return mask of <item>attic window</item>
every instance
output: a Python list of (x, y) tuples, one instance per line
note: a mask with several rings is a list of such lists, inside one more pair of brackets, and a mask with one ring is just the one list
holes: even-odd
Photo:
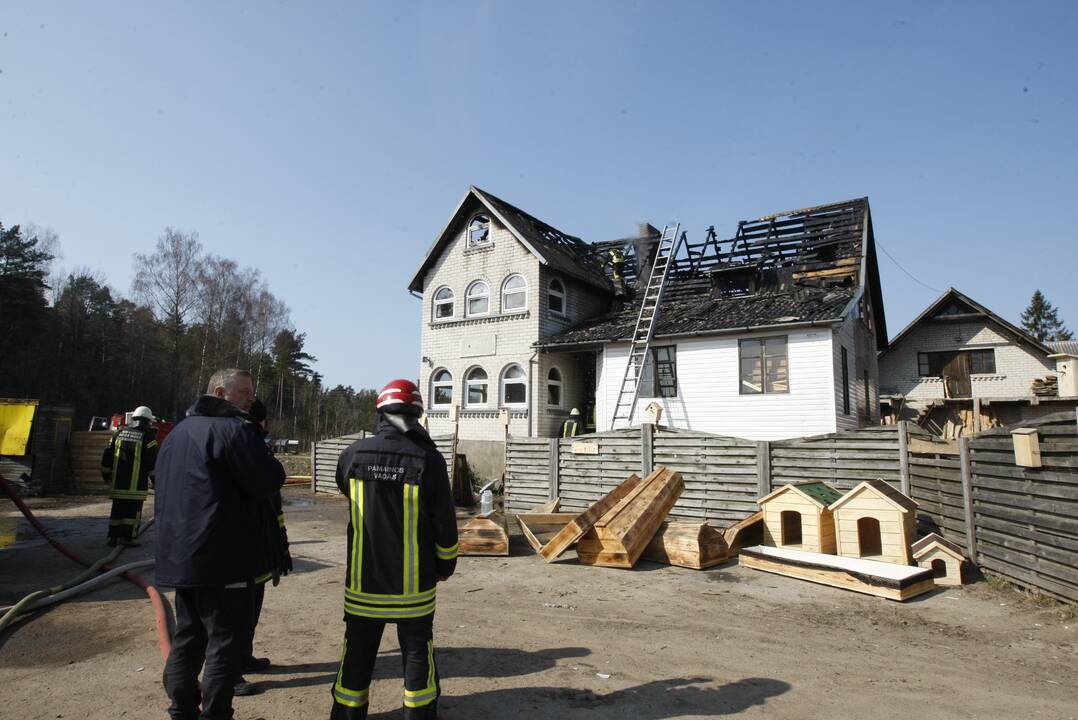
[(566, 296), (564, 284), (557, 278), (552, 278), (549, 285), (548, 304), (551, 313), (562, 316), (565, 316), (565, 298)]
[(488, 245), (491, 241), (490, 234), (490, 220), (488, 216), (481, 214), (474, 217), (471, 221), (468, 228), (468, 233), (466, 246), (470, 248)]

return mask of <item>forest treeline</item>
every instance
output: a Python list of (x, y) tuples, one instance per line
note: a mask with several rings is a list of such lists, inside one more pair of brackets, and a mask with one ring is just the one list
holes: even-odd
[(375, 391), (338, 385), (327, 389), (314, 367), (316, 359), (304, 350), (305, 335), (291, 324), (289, 307), (273, 293), (259, 271), (204, 251), (196, 235), (166, 228), (151, 253), (134, 255), (134, 281), (129, 298), (110, 288), (101, 275), (89, 269), (63, 273), (52, 271), (60, 240), (51, 231), (0, 224), (0, 397), (33, 398), (42, 402), (71, 404), (75, 409), (75, 429), (86, 429), (92, 416), (112, 415), (147, 404), (159, 418), (175, 421), (204, 389), (215, 369), (232, 366), (251, 370), (258, 395), (268, 407), (271, 436), (299, 440), (304, 448), (312, 440), (375, 428)]

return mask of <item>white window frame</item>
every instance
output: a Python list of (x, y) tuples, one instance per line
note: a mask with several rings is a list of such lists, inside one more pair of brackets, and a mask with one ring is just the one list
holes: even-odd
[[(453, 405), (452, 397), (454, 389), (452, 374), (447, 368), (442, 367), (435, 370), (431, 376), (431, 385), (430, 396), (432, 408), (447, 408)], [(447, 403), (441, 403), (437, 402), (437, 390), (442, 388), (448, 388), (450, 392), (450, 401)], [(444, 372), (448, 377), (448, 380), (437, 380), (438, 376)]]
[[(555, 408), (564, 408), (564, 398), (562, 374), (559, 368), (553, 366), (548, 370), (547, 379), (547, 385), (548, 389), (547, 398), (548, 407)], [(550, 394), (549, 389), (556, 386), (558, 390), (558, 403), (550, 403), (549, 398)], [(556, 378), (552, 377), (556, 373)]]
[[(488, 407), (490, 402), (489, 389), (489, 374), (480, 366), (473, 366), (467, 370), (464, 376), (464, 394), (463, 401), (465, 407), (476, 408)], [(471, 402), (469, 398), (469, 391), (472, 384), (484, 386), (485, 402)], [(484, 376), (482, 380), (474, 379), (471, 377), (476, 371), (482, 372)]]
[[(432, 322), (446, 322), (454, 319), (455, 315), (455, 292), (448, 286), (440, 286), (434, 293), (432, 297)], [(438, 317), (438, 307), (447, 304), (450, 306), (450, 311), (448, 316), (444, 317)], [(444, 291), (449, 291), (449, 298), (439, 300), (438, 295)]]
[[(548, 288), (548, 307), (551, 313), (558, 316), (563, 317), (567, 317), (567, 294), (565, 285), (559, 278), (552, 278), (549, 283)], [(561, 301), (562, 311), (555, 310), (551, 307), (549, 300), (553, 297), (558, 297)], [(555, 290), (555, 283), (559, 286), (560, 290)]]
[[(465, 245), (466, 249), (486, 247), (492, 244), (492, 223), (489, 215), (485, 213), (478, 213), (469, 220), (465, 230), (466, 238)], [(485, 240), (477, 242), (472, 239), (473, 226), (480, 218), (484, 219), (487, 231)]]
[[(476, 280), (471, 283), (466, 291), (465, 306), (465, 317), (482, 317), (490, 314), (490, 284), (483, 280)], [(486, 299), (486, 310), (482, 312), (471, 312), (471, 303), (473, 299), (478, 299), (482, 297)], [(478, 295), (475, 291), (480, 285), (485, 289), (484, 293)]]
[[(528, 403), (528, 382), (527, 373), (519, 363), (511, 363), (504, 368), (500, 374), (499, 379), (499, 396), (500, 406), (505, 407), (527, 407)], [(517, 402), (507, 402), (505, 390), (507, 384), (519, 384), (523, 386), (524, 390), (524, 400)], [(519, 378), (513, 378), (512, 383), (508, 382), (508, 373), (514, 369), (519, 370), (521, 374)]]
[[(527, 312), (528, 308), (528, 284), (526, 279), (518, 273), (514, 273), (505, 278), (501, 287), (501, 309), (503, 314), (510, 314)], [(514, 295), (523, 294), (523, 303), (521, 307), (517, 308), (507, 308), (506, 303), (506, 297), (511, 294)], [(511, 280), (518, 279), (523, 283), (523, 288), (517, 288), (507, 291), (507, 286)]]

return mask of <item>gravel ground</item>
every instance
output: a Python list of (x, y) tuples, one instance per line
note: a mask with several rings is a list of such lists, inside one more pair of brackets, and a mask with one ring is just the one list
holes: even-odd
[[(910, 713), (927, 718), (1078, 718), (1078, 614), (1071, 608), (1035, 601), (1009, 588), (985, 583), (938, 592), (901, 604), (728, 565), (701, 572), (641, 562), (633, 571), (581, 567), (570, 552), (559, 562), (545, 565), (517, 535), (509, 558), (461, 558), (456, 576), (440, 586), (435, 636), (444, 695), (439, 709), (446, 720), (527, 716), (536, 720), (702, 718), (729, 716), (784, 718), (861, 718)], [(160, 681), (162, 667), (150, 605), (140, 590), (127, 583), (116, 583), (19, 623), (0, 637), (0, 718), (31, 720), (61, 718), (165, 718), (167, 703)], [(326, 718), (343, 633), (342, 612), (345, 506), (341, 499), (312, 495), (303, 487), (286, 489), (286, 516), (297, 571), (269, 590), (255, 650), (275, 662), (266, 674), (249, 675), (265, 692), (235, 700), (237, 719)], [(76, 575), (80, 568), (50, 548), (5, 500), (0, 505), (0, 605)], [(88, 558), (104, 556), (108, 502), (99, 497), (33, 499), (33, 510), (58, 538)], [(371, 718), (400, 718), (400, 661), (394, 632), (386, 632), (371, 692)], [(143, 548), (124, 551), (126, 561), (152, 556), (152, 529)]]

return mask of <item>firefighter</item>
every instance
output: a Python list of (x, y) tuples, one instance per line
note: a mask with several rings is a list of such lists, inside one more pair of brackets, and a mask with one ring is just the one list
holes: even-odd
[(419, 421), (424, 407), (417, 385), (407, 380), (393, 380), (378, 395), (379, 430), (375, 436), (354, 442), (338, 459), (336, 484), (350, 501), (344, 605), (346, 630), (342, 660), (333, 686), (331, 720), (362, 720), (367, 717), (369, 684), (385, 623), (395, 623), (404, 667), (404, 720), (434, 720), (440, 691), (432, 634), (437, 582), (447, 579), (455, 569), (458, 550), (455, 514), (445, 461)]
[(128, 546), (139, 546), (138, 536), (143, 504), (147, 496), (149, 484), (153, 476), (157, 452), (156, 431), (150, 426), (154, 416), (148, 407), (140, 406), (132, 412), (130, 425), (118, 431), (111, 440), (102, 457), (102, 475), (105, 482), (111, 484), (110, 496), (112, 503), (108, 533), (108, 546), (114, 546), (118, 543)]
[(622, 278), (622, 274), (626, 260), (624, 255), (620, 248), (614, 248), (609, 250), (610, 262), (612, 269), (613, 279), (619, 282)]
[(571, 409), (569, 417), (563, 422), (561, 438), (567, 438), (575, 437), (579, 434), (580, 426), (580, 413), (579, 409), (575, 407)]

